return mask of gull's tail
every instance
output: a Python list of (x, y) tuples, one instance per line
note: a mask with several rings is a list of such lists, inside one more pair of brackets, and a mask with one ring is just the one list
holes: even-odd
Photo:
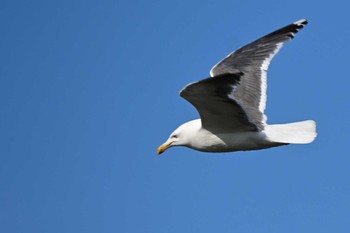
[(316, 129), (316, 125), (315, 121), (311, 120), (299, 122), (284, 124), (280, 124), (270, 125), (266, 126), (265, 131), (267, 137), (270, 141), (275, 142), (283, 143), (300, 144), (305, 144), (313, 142), (317, 135)]

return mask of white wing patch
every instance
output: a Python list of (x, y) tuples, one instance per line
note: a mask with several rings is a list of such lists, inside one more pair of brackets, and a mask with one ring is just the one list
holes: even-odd
[(263, 114), (266, 107), (267, 95), (267, 72), (271, 61), (275, 55), (276, 55), (283, 45), (282, 41), (281, 43), (276, 44), (276, 49), (270, 55), (270, 56), (265, 59), (262, 64), (260, 68), (261, 70), (261, 93), (259, 107), (259, 111)]

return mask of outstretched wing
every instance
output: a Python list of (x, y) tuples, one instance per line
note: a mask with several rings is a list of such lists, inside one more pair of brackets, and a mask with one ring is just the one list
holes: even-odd
[(303, 19), (280, 29), (265, 36), (235, 51), (221, 61), (211, 69), (210, 74), (215, 79), (208, 79), (189, 85), (183, 89), (180, 95), (193, 104), (197, 109), (201, 117), (203, 127), (208, 129), (213, 127), (220, 128), (231, 131), (254, 130), (262, 130), (266, 124), (266, 117), (264, 114), (266, 104), (267, 72), (270, 62), (285, 42), (292, 39), (298, 31), (306, 25), (307, 21)]

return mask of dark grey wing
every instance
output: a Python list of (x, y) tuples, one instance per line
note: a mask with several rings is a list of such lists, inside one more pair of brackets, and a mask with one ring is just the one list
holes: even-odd
[(303, 19), (282, 28), (263, 37), (239, 49), (232, 53), (212, 68), (210, 72), (211, 76), (215, 78), (223, 74), (230, 73), (236, 73), (241, 72), (245, 75), (241, 78), (240, 85), (234, 90), (233, 95), (236, 100), (242, 104), (243, 108), (247, 108), (249, 106), (250, 111), (245, 110), (252, 122), (261, 122), (262, 126), (266, 124), (266, 116), (263, 114), (266, 106), (267, 72), (270, 63), (272, 59), (277, 53), (284, 43), (293, 38), (297, 32), (307, 24), (307, 20)]
[(249, 106), (242, 106), (232, 95), (235, 89), (239, 87), (242, 76), (240, 72), (239, 74), (224, 74), (215, 79), (210, 78), (188, 85), (180, 92), (180, 96), (184, 98), (192, 104), (196, 108), (200, 115), (202, 124), (202, 127), (214, 133), (234, 132), (253, 131), (257, 131), (259, 127), (249, 119), (251, 114), (247, 112), (247, 108), (249, 112)]

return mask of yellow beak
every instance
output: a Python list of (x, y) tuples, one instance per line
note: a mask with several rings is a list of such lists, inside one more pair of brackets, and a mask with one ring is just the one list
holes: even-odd
[(158, 154), (159, 155), (169, 148), (171, 145), (172, 144), (167, 142), (163, 144), (158, 148), (157, 152)]

